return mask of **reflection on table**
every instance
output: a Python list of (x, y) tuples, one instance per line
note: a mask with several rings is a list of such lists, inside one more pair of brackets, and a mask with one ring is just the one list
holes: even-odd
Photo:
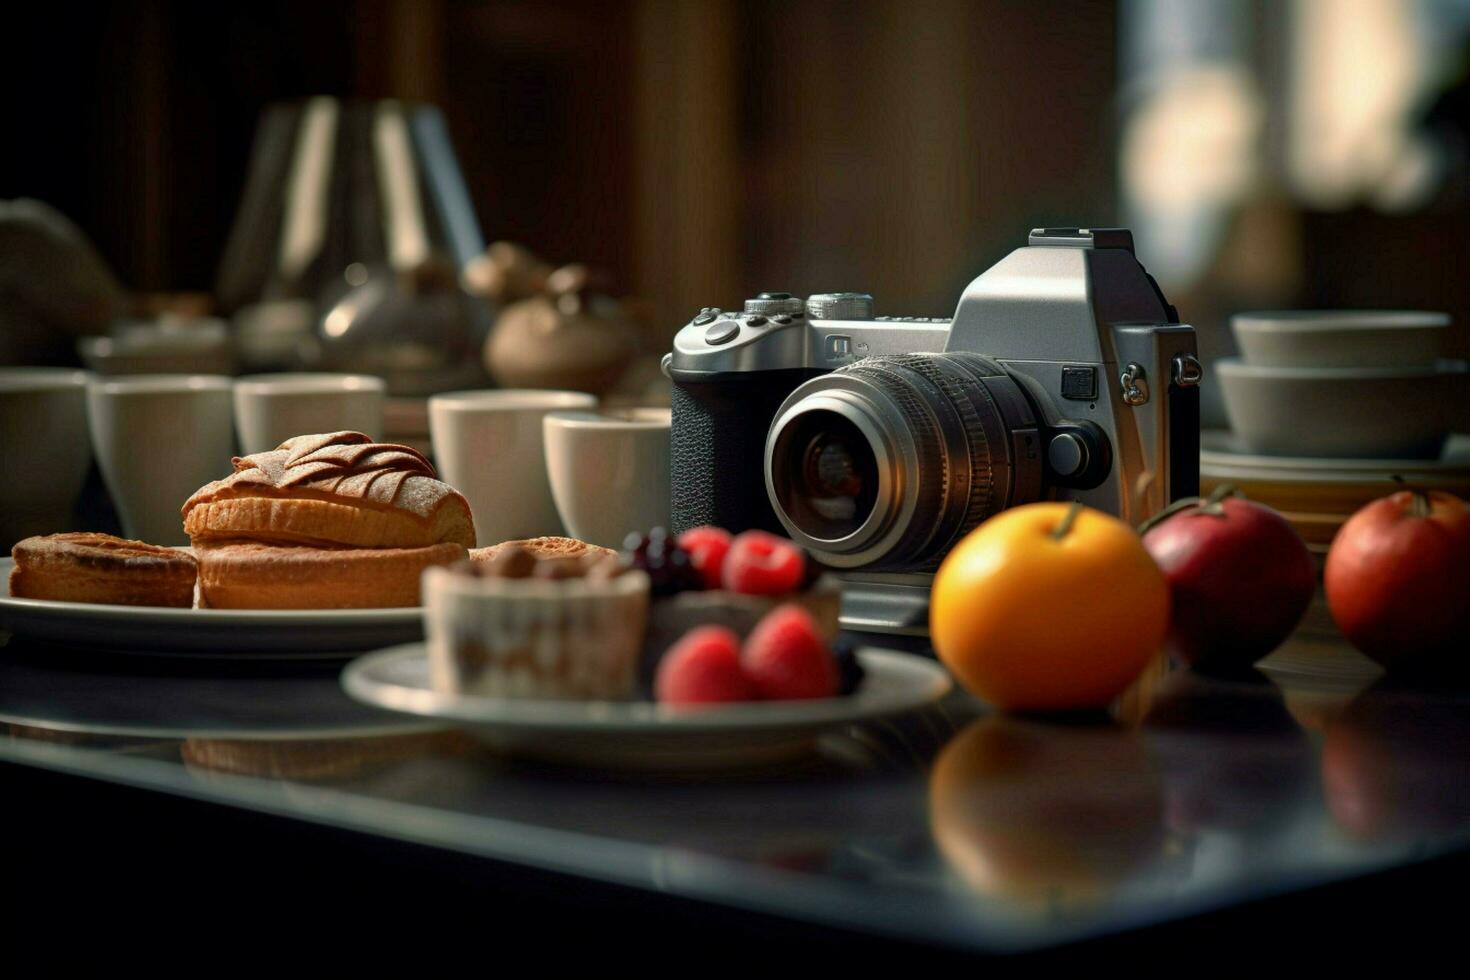
[(358, 828), (394, 837), (433, 824), (443, 846), (512, 861), (546, 852), (581, 874), (622, 876), (643, 887), (771, 906), (797, 916), (994, 948), (1023, 948), (1176, 914), (1459, 850), (1470, 837), (1470, 694), (1392, 683), (1340, 642), (1303, 634), (1246, 676), (1223, 678), (1159, 669), (1111, 715), (1048, 718), (996, 716), (959, 691), (922, 712), (829, 732), (806, 757), (771, 765), (706, 772), (591, 770), (507, 757), (463, 733), (376, 711), (348, 700), (336, 682), (340, 664), (225, 665), (115, 657), (13, 643), (0, 650), (0, 756), (61, 765), (79, 752), (102, 774), (314, 819), (351, 817)]

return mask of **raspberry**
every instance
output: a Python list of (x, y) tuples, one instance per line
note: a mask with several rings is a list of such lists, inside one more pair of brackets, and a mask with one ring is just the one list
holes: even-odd
[(779, 700), (824, 698), (835, 695), (839, 687), (837, 664), (820, 635), (809, 613), (798, 605), (784, 604), (766, 615), (748, 636), (741, 660), (746, 673), (753, 682), (760, 697)]
[(756, 693), (753, 684), (743, 671), (739, 650), (739, 638), (732, 630), (716, 626), (703, 626), (690, 630), (666, 653), (659, 665), (655, 682), (655, 693), (658, 701), (671, 704), (688, 704), (745, 701), (755, 699)]
[(780, 595), (796, 591), (804, 580), (807, 561), (803, 551), (788, 541), (763, 531), (747, 531), (736, 536), (731, 543), (723, 564), (723, 583), (725, 588), (737, 592), (756, 595)]
[(700, 573), (706, 589), (720, 589), (722, 582), (722, 572), (723, 564), (731, 543), (731, 535), (720, 527), (702, 526), (686, 531), (677, 538), (677, 545), (690, 554), (691, 565)]

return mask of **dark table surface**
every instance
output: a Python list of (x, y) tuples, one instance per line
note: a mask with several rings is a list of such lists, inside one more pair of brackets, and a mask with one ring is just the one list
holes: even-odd
[(1159, 668), (1109, 716), (1048, 719), (999, 717), (958, 691), (923, 713), (831, 732), (810, 756), (768, 768), (699, 773), (587, 771), (500, 757), (468, 736), (357, 706), (339, 690), (339, 664), (231, 665), (45, 647), (12, 637), (0, 656), (0, 779), (39, 773), (65, 782), (67, 801), (87, 800), (86, 788), (130, 787), (128, 799), (172, 799), (210, 805), (191, 822), (242, 814), (409, 846), (494, 868), (523, 869), (740, 914), (958, 953), (1024, 953), (1174, 923), (1391, 871), (1459, 860), (1470, 838), (1470, 694), (1392, 682), (1322, 626), (1320, 608), (1301, 631), (1250, 675), (1227, 679)]

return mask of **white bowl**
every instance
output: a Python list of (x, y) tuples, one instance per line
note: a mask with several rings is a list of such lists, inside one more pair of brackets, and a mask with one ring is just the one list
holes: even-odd
[(1287, 311), (1238, 313), (1230, 323), (1245, 364), (1264, 367), (1349, 368), (1430, 367), (1440, 355), (1444, 333), (1451, 320), (1447, 314), (1434, 312), (1364, 311)]
[(1437, 458), (1450, 432), (1470, 424), (1470, 365), (1463, 361), (1442, 360), (1429, 367), (1335, 368), (1264, 367), (1229, 358), (1217, 362), (1216, 369), (1232, 429), (1248, 451), (1267, 454), (1324, 457)]

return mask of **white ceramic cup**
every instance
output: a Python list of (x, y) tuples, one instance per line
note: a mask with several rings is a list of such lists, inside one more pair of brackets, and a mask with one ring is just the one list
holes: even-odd
[(430, 430), (435, 461), (442, 478), (466, 497), (471, 507), (480, 547), (509, 540), (564, 533), (547, 479), (542, 420), (547, 413), (558, 410), (596, 408), (596, 398), (590, 394), (565, 391), (523, 390), (487, 390), (446, 393), (429, 398)]
[(544, 420), (546, 468), (557, 511), (570, 536), (605, 547), (620, 548), (629, 532), (646, 533), (651, 527), (668, 527), (670, 518), (670, 445), (671, 411), (667, 408), (635, 408), (602, 412), (564, 411), (548, 414)]
[(87, 428), (86, 393), (91, 374), (80, 370), (34, 367), (0, 368), (0, 455), (9, 471), (0, 482), (0, 548), (6, 554), (15, 542), (27, 536), (72, 531), (73, 508), (85, 480), (92, 453)]
[(287, 439), (297, 435), (343, 431), (359, 431), (378, 441), (382, 438), (384, 402), (386, 387), (382, 379), (370, 375), (298, 373), (253, 375), (237, 378), (234, 388), (235, 421), (242, 453), (251, 454), (273, 450)]
[(206, 483), (229, 475), (234, 447), (231, 378), (211, 375), (154, 375), (92, 381), (87, 394), (89, 424), (93, 449), (127, 536), (159, 545), (188, 544), (181, 521), (181, 508), (189, 496)]

